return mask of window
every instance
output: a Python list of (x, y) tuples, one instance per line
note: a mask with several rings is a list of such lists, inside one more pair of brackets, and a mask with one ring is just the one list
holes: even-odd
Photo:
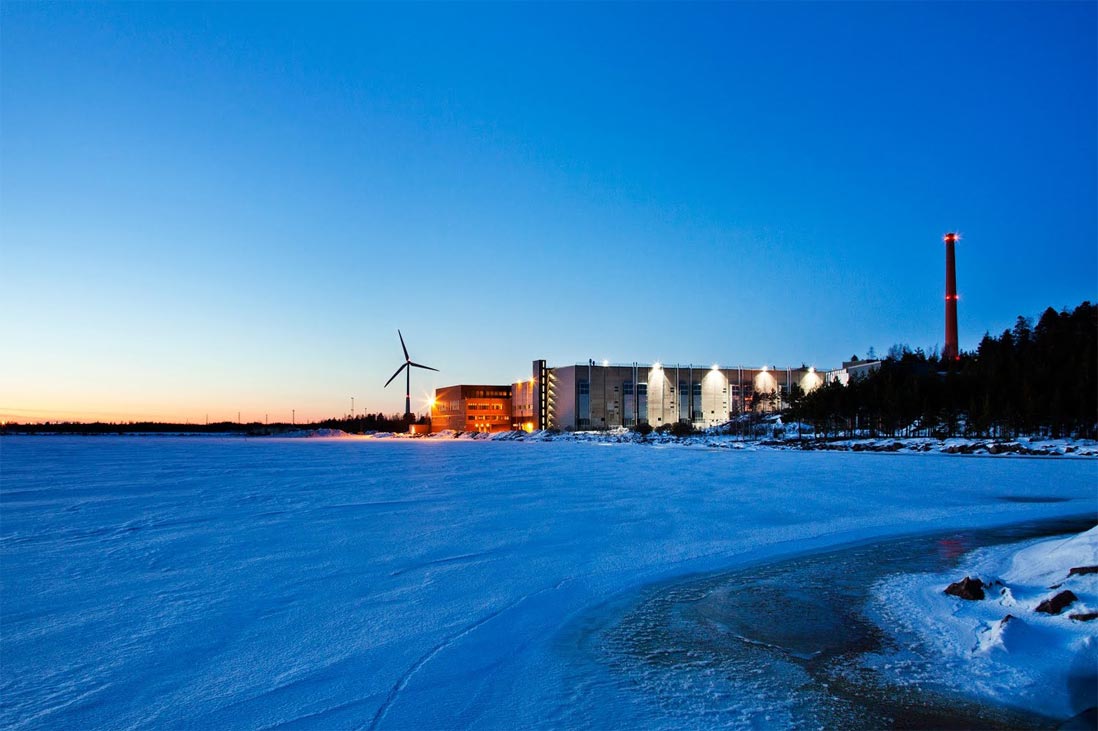
[(587, 380), (582, 379), (577, 382), (578, 395), (579, 394), (577, 401), (578, 421), (581, 427), (585, 424), (590, 426), (590, 403), (589, 384)]

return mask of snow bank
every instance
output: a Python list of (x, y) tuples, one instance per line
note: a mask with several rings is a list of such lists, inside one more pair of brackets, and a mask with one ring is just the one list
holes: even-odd
[(353, 436), (344, 431), (339, 429), (321, 428), (323, 429), (307, 429), (292, 431), (275, 435), (280, 438), (337, 438), (350, 437)]
[[(898, 650), (871, 659), (869, 663), (899, 683), (957, 689), (968, 694), (1027, 709), (1064, 720), (1098, 704), (1098, 592), (1098, 573), (1085, 572), (1086, 567), (1098, 567), (1098, 526), (1080, 535), (983, 549), (965, 557), (958, 569), (947, 574), (923, 574), (894, 576), (875, 586), (871, 614), (881, 628), (895, 640)], [(970, 601), (943, 593), (947, 585), (966, 576), (982, 580), (986, 598)], [(1037, 609), (1065, 591), (1076, 598), (1055, 615)], [(929, 661), (916, 661), (905, 650), (917, 648)]]
[(770, 427), (779, 429), (778, 436), (764, 439), (745, 439), (739, 435), (721, 434), (716, 430), (683, 437), (675, 437), (668, 433), (653, 432), (646, 436), (625, 428), (597, 431), (578, 431), (566, 432), (543, 430), (531, 432), (511, 431), (492, 434), (446, 431), (430, 434), (429, 439), (459, 439), (488, 441), (600, 443), (604, 444), (625, 443), (649, 445), (674, 445), (720, 449), (879, 452), (955, 454), (994, 456), (1051, 456), (1098, 457), (1098, 442), (1092, 440), (1019, 438), (1014, 440), (956, 438), (942, 439), (923, 437), (892, 438), (888, 437), (827, 440), (817, 439), (808, 431), (798, 437), (795, 425), (782, 425), (779, 421)]

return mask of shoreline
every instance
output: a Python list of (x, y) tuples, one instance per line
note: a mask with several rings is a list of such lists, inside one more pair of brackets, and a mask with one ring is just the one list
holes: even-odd
[[(628, 600), (615, 602), (619, 610), (584, 631), (587, 648), (599, 656), (596, 661), (635, 683), (653, 685), (655, 690), (691, 682), (691, 675), (701, 670), (711, 676), (729, 678), (728, 683), (705, 691), (715, 697), (737, 698), (736, 682), (748, 683), (763, 698), (751, 708), (712, 708), (709, 696), (700, 694), (686, 705), (695, 712), (728, 719), (733, 723), (816, 723), (828, 727), (878, 729), (881, 725), (913, 728), (1055, 728), (1066, 719), (944, 687), (898, 683), (885, 672), (869, 668), (863, 659), (893, 646), (894, 638), (874, 623), (868, 611), (875, 585), (889, 576), (916, 574), (923, 570), (954, 571), (975, 550), (1075, 532), (1095, 524), (1092, 516), (1081, 515), (1049, 520), (1030, 520), (988, 528), (940, 531), (849, 544), (656, 583), (642, 588)], [(965, 543), (961, 554), (940, 548)], [(766, 677), (760, 679), (759, 668), (766, 668)]]
[(622, 444), (657, 447), (689, 447), (750, 452), (761, 451), (836, 452), (886, 454), (942, 454), (954, 456), (1066, 458), (1098, 458), (1098, 441), (1085, 439), (1026, 437), (1008, 439), (955, 437), (941, 439), (930, 437), (868, 437), (821, 439), (814, 438), (764, 439), (748, 440), (741, 437), (721, 434), (699, 434), (679, 437), (655, 433), (643, 437), (635, 432), (623, 429), (611, 431), (569, 432), (538, 431), (531, 433), (516, 431), (489, 434), (466, 432), (440, 432), (428, 435), (413, 435), (387, 432), (352, 434), (336, 429), (304, 429), (291, 432), (263, 434), (236, 432), (209, 433), (205, 432), (0, 432), (0, 438), (61, 437), (119, 437), (212, 439), (278, 440), (291, 439), (375, 441), (428, 441), (549, 443), (554, 442), (595, 444), (601, 445)]

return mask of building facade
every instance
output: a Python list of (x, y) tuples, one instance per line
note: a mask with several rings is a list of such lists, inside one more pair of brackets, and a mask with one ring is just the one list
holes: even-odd
[(868, 377), (881, 368), (882, 360), (863, 360), (855, 359), (850, 361), (845, 361), (842, 368), (830, 371), (825, 375), (825, 383), (837, 382), (845, 386)]
[(585, 364), (549, 368), (546, 386), (549, 398), (547, 426), (563, 430), (596, 430), (635, 426), (644, 422), (654, 427), (682, 422), (701, 428), (722, 424), (742, 413), (777, 410), (786, 406), (794, 384), (806, 393), (823, 384), (823, 376), (810, 367), (791, 368), (747, 367), (722, 368), (718, 366), (644, 364), (614, 365), (590, 361)]
[(431, 408), (431, 433), (447, 430), (488, 433), (512, 430), (512, 409), (511, 386), (501, 385), (456, 385), (437, 389)]
[(627, 428), (646, 423), (654, 427), (682, 422), (701, 428), (719, 425), (743, 413), (775, 411), (787, 405), (794, 385), (806, 393), (823, 384), (824, 376), (813, 368), (733, 367), (685, 365), (587, 363), (549, 368), (544, 360), (533, 361), (531, 378), (509, 385), (459, 385), (437, 389), (432, 410), (432, 433), (446, 430), (488, 433), (553, 428), (567, 431)]

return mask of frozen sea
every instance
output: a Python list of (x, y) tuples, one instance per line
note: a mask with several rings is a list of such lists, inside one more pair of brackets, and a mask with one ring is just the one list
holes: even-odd
[[(613, 628), (653, 586), (873, 541), (1098, 513), (1098, 461), (1086, 459), (779, 452), (548, 442), (508, 443), (436, 440), (270, 439), (187, 437), (4, 437), (0, 442), (0, 720), (3, 729), (318, 728), (709, 728), (714, 702), (736, 705), (746, 726), (767, 719), (769, 701), (731, 676), (717, 701), (692, 689), (669, 711), (667, 679), (628, 667), (629, 658), (606, 661), (598, 638), (583, 628)], [(798, 718), (771, 717), (775, 723), (797, 725)]]

